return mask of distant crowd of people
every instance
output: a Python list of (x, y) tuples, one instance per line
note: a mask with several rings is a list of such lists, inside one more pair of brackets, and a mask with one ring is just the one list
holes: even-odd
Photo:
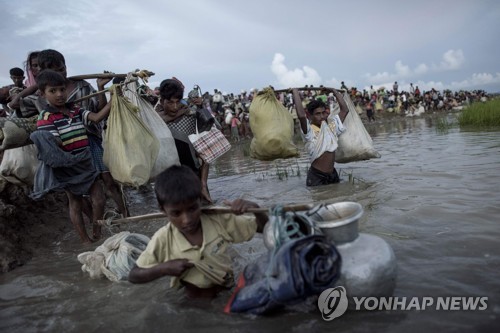
[[(439, 91), (433, 88), (428, 91), (422, 91), (411, 83), (409, 91), (400, 91), (397, 82), (394, 83), (392, 90), (387, 90), (383, 87), (376, 89), (372, 86), (368, 89), (359, 90), (355, 87), (347, 88), (343, 81), (340, 89), (348, 93), (355, 106), (357, 111), (360, 115), (366, 112), (366, 121), (374, 121), (376, 115), (380, 115), (386, 113), (390, 113), (405, 116), (419, 116), (426, 112), (431, 112), (443, 110), (459, 109), (476, 101), (486, 101), (488, 97), (487, 93), (483, 90), (476, 90), (470, 91), (462, 90), (453, 92), (450, 90)], [(317, 99), (321, 99), (331, 111), (336, 103), (333, 93), (328, 93), (320, 87), (306, 86), (301, 91), (302, 102), (304, 107), (313, 100)], [(294, 114), (295, 110), (291, 92), (287, 94), (281, 93), (278, 97), (289, 110)]]
[[(376, 89), (372, 86), (368, 89), (360, 90), (356, 87), (347, 88), (342, 81), (340, 89), (348, 93), (360, 115), (366, 114), (366, 122), (374, 121), (377, 115), (390, 114), (405, 116), (420, 116), (426, 112), (443, 111), (458, 109), (477, 101), (485, 101), (489, 98), (485, 90), (468, 90), (452, 91), (448, 89), (440, 91), (433, 88), (427, 91), (421, 90), (411, 82), (409, 91), (399, 90), (398, 82), (394, 82), (392, 90), (387, 90), (383, 87)], [(244, 89), (238, 94), (231, 93), (225, 94), (215, 88), (213, 94), (206, 92), (202, 94), (197, 86), (188, 95), (187, 103), (192, 103), (194, 94), (199, 94), (201, 99), (199, 103), (212, 112), (223, 132), (234, 141), (238, 141), (242, 138), (247, 138), (252, 136), (249, 120), (249, 109), (255, 90), (248, 92)], [(315, 87), (311, 85), (306, 85), (299, 92), (304, 109), (312, 100), (321, 99), (326, 105), (328, 110), (332, 110), (337, 103), (333, 93), (327, 93), (323, 86)], [(296, 110), (291, 92), (282, 92), (276, 94), (277, 99), (287, 108), (295, 120), (297, 120)], [(153, 91), (154, 95), (158, 88)]]

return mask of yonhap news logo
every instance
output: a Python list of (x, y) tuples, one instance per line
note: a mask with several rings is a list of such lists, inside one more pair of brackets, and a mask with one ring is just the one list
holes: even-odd
[[(398, 297), (392, 296), (390, 297), (352, 297), (352, 300), (350, 309), (355, 310), (375, 311), (379, 310), (390, 311), (420, 311), (429, 309), (445, 311), (455, 311), (459, 310), (466, 311), (483, 311), (488, 309), (488, 297), (468, 297), (460, 296), (438, 297)], [(342, 285), (337, 287), (326, 289), (320, 295), (318, 299), (318, 307), (325, 321), (330, 321), (341, 316), (346, 312), (349, 305), (349, 299), (347, 295), (346, 290)]]
[(345, 288), (339, 285), (338, 287), (326, 289), (320, 295), (318, 299), (318, 306), (324, 320), (326, 321), (330, 321), (344, 314), (348, 307), (348, 300)]

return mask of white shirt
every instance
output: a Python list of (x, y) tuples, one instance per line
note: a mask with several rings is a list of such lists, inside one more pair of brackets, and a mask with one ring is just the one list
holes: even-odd
[(328, 116), (327, 121), (322, 121), (319, 131), (314, 130), (308, 120), (307, 125), (307, 133), (305, 134), (301, 131), (302, 137), (305, 143), (305, 147), (308, 153), (311, 163), (318, 158), (325, 152), (334, 152), (338, 147), (338, 136), (347, 130), (343, 125), (338, 115), (333, 115), (332, 113)]

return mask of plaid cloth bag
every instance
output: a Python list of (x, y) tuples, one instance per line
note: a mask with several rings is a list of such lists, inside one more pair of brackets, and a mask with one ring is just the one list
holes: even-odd
[(209, 130), (199, 133), (198, 130), (198, 126), (196, 126), (196, 134), (192, 134), (188, 136), (189, 139), (193, 145), (195, 150), (202, 159), (207, 163), (211, 163), (228, 151), (230, 150), (231, 146), (229, 142), (223, 134), (222, 132), (217, 129), (215, 125)]

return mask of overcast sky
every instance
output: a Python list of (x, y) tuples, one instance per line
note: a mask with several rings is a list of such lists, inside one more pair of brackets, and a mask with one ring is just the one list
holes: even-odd
[(0, 0), (1, 7), (0, 16), (1, 47), (0, 56), (0, 87), (11, 83), (8, 69), (22, 66), (29, 51), (53, 48), (65, 55), (69, 75), (96, 73), (106, 70), (123, 73), (139, 68), (151, 70), (157, 74), (150, 79), (150, 87), (158, 86), (161, 80), (175, 76), (190, 90), (194, 84), (199, 84), (203, 91), (218, 89), (229, 93), (272, 85), (276, 88), (298, 87), (307, 84), (339, 87), (341, 81), (360, 89), (384, 85), (389, 89), (396, 80), (402, 89), (407, 89), (411, 81), (422, 89), (484, 89), (489, 92), (500, 92), (500, 0), (446, 0), (392, 1), (377, 0), (325, 1), (271, 0), (235, 1), (185, 0), (180, 1), (130, 0)]

